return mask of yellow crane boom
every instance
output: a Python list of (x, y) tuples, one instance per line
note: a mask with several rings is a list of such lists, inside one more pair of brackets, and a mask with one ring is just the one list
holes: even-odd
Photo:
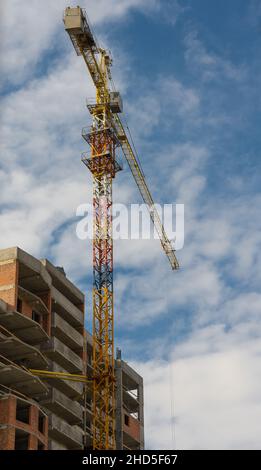
[(156, 229), (163, 248), (168, 258), (173, 270), (179, 269), (179, 264), (175, 254), (175, 252), (170, 241), (167, 236), (165, 230), (155, 206), (154, 202), (146, 182), (144, 175), (130, 143), (123, 125), (118, 114), (114, 114), (113, 119), (117, 134), (118, 137), (121, 143), (121, 147), (129, 166), (135, 181), (138, 187), (143, 200), (147, 206), (152, 220)]
[[(87, 66), (94, 84), (97, 90), (106, 89), (109, 99), (109, 92), (104, 74), (100, 67), (98, 57), (101, 53), (106, 54), (106, 51), (102, 50), (97, 44), (88, 22), (86, 12), (82, 9), (78, 7), (76, 8), (67, 8), (65, 12), (65, 19), (68, 33), (76, 51), (77, 55), (82, 56)], [(165, 230), (158, 213), (155, 207), (154, 202), (146, 182), (144, 175), (128, 137), (118, 113), (113, 113), (111, 116), (113, 126), (120, 143), (123, 152), (142, 197), (150, 212), (151, 218), (155, 226), (163, 248), (168, 258), (172, 268), (174, 270), (179, 268), (179, 264), (175, 254), (175, 250), (166, 234)], [(111, 63), (110, 59), (106, 69), (109, 69)], [(69, 26), (71, 20), (71, 25), (75, 24), (75, 28)], [(80, 29), (76, 27), (80, 25)]]

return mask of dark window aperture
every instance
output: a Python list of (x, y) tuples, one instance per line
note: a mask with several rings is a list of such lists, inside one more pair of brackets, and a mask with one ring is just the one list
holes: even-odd
[(39, 432), (44, 433), (44, 429), (45, 417), (43, 415), (39, 414), (38, 423), (38, 428)]
[(32, 313), (32, 320), (34, 320), (36, 322), (40, 324), (41, 322), (41, 317), (38, 313), (33, 310)]
[(17, 406), (16, 411), (16, 420), (24, 423), (29, 424), (30, 408), (30, 406), (23, 407)]
[(44, 444), (39, 441), (38, 442), (38, 450), (44, 450)]
[(21, 313), (22, 313), (22, 300), (19, 298), (18, 297), (17, 304), (17, 311)]
[(29, 436), (20, 436), (16, 430), (15, 439), (15, 450), (28, 450)]

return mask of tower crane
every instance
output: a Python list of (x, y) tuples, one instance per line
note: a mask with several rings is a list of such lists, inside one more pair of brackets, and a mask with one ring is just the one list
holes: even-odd
[(92, 124), (90, 128), (84, 128), (82, 132), (83, 137), (90, 147), (90, 152), (82, 154), (82, 160), (93, 176), (93, 209), (94, 213), (93, 228), (93, 332), (93, 450), (115, 449), (115, 384), (114, 361), (114, 317), (113, 276), (112, 191), (113, 181), (116, 175), (122, 169), (116, 158), (116, 149), (121, 148), (142, 197), (149, 210), (150, 215), (158, 234), (162, 247), (168, 258), (172, 269), (176, 270), (179, 266), (174, 249), (165, 231), (146, 182), (134, 148), (129, 139), (120, 116), (122, 112), (122, 103), (120, 93), (114, 90), (112, 83), (111, 70), (112, 60), (109, 53), (99, 46), (91, 28), (85, 10), (79, 7), (73, 8), (67, 7), (64, 14), (64, 21), (65, 29), (69, 35), (77, 55), (82, 57), (87, 67), (96, 90), (96, 103), (87, 105), (92, 118)]

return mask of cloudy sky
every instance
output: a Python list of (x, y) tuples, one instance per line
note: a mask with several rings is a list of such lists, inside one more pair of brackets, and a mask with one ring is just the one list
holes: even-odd
[[(261, 135), (260, 128), (261, 106), (260, 90), (261, 2), (256, 0), (82, 0), (101, 43), (111, 50), (114, 60), (113, 77), (124, 98), (125, 114), (156, 203), (185, 203), (185, 247), (177, 253), (181, 266), (180, 271), (173, 274), (158, 241), (120, 241), (115, 243), (115, 306), (117, 345), (122, 349), (124, 358), (144, 376), (146, 408), (146, 443), (148, 448), (211, 449), (261, 449), (261, 310), (260, 159)], [(77, 240), (75, 233), (76, 223), (75, 210), (80, 203), (91, 202), (91, 177), (80, 161), (81, 152), (88, 150), (81, 136), (81, 129), (90, 123), (85, 101), (95, 96), (84, 61), (76, 55), (62, 24), (63, 9), (68, 5), (67, 0), (1, 0), (1, 92), (0, 227), (0, 248), (17, 245), (38, 257), (48, 257), (53, 263), (64, 266), (67, 273), (86, 293), (87, 327), (91, 322), (91, 242)], [(122, 203), (140, 203), (140, 197), (126, 164), (115, 182), (115, 200)], [(71, 6), (79, 4), (72, 0)]]

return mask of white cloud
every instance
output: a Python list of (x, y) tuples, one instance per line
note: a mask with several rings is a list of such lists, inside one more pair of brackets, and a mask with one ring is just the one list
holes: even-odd
[(70, 56), (67, 61), (60, 64), (50, 73), (40, 79), (32, 81), (28, 86), (14, 93), (7, 95), (2, 102), (3, 113), (1, 123), (2, 145), (3, 153), (6, 157), (2, 164), (8, 163), (8, 167), (13, 163), (17, 161), (27, 165), (30, 163), (31, 170), (43, 168), (46, 170), (51, 160), (55, 161), (52, 171), (60, 165), (69, 157), (65, 150), (66, 145), (68, 150), (72, 144), (83, 142), (80, 135), (82, 125), (89, 122), (88, 112), (84, 105), (86, 95), (93, 95), (93, 89), (83, 63), (77, 60), (77, 56)]
[(137, 139), (141, 139), (150, 135), (154, 132), (169, 130), (173, 129), (176, 123), (182, 124), (188, 126), (196, 121), (200, 112), (200, 104), (201, 98), (198, 92), (192, 88), (184, 85), (173, 76), (156, 79), (154, 83), (146, 84), (141, 90), (138, 97), (132, 102), (128, 102), (127, 108), (130, 124), (133, 134)]
[[(9, 196), (9, 204), (6, 209), (2, 209), (1, 218), (1, 225), (0, 242), (1, 248), (17, 245), (37, 256), (42, 256), (49, 251), (48, 248), (53, 240), (53, 234), (67, 219), (75, 217), (75, 207), (80, 204), (86, 186), (78, 181), (73, 181), (62, 179), (38, 186), (34, 180), (24, 174), (11, 173), (10, 176), (11, 185), (5, 180), (1, 187), (1, 192), (8, 192)], [(19, 194), (19, 187), (14, 186), (19, 179), (23, 183)]]
[(43, 2), (40, 0), (33, 0), (30, 2), (23, 2), (22, 8), (20, 0), (4, 0), (1, 5), (2, 19), (2, 36), (1, 59), (1, 65), (9, 81), (16, 84), (31, 74), (36, 64), (40, 59), (40, 53), (51, 50), (55, 47), (57, 39), (54, 34), (57, 27), (57, 20), (62, 21), (62, 13), (65, 2), (60, 0), (54, 2), (49, 0)]
[(195, 29), (188, 32), (185, 38), (186, 53), (185, 57), (188, 65), (197, 71), (205, 81), (228, 79), (237, 82), (243, 82), (247, 77), (247, 69), (243, 66), (235, 66), (232, 61), (213, 52), (209, 52), (199, 38), (196, 30)]
[(17, 245), (40, 256), (47, 252), (52, 241), (55, 230), (75, 215), (76, 207), (90, 197), (91, 187), (91, 179), (88, 171), (80, 161), (81, 152), (88, 149), (81, 136), (81, 127), (89, 122), (88, 113), (84, 106), (86, 94), (92, 92), (92, 87), (82, 61), (77, 61), (77, 56), (71, 56), (66, 62), (58, 63), (53, 71), (41, 78), (33, 81), (25, 87), (6, 96), (2, 101), (1, 134), (1, 151), (2, 155), (0, 176), (1, 184), (1, 202), (5, 205), (1, 217), (1, 246)]
[[(60, 235), (58, 243), (54, 244), (51, 249), (51, 256), (56, 260), (56, 264), (63, 266), (68, 276), (76, 281), (82, 276), (91, 276), (92, 272), (92, 249), (90, 240), (81, 240), (76, 237), (75, 228), (75, 223), (71, 223)], [(64, 256), (65, 252), (67, 256)]]
[(147, 448), (170, 449), (174, 447), (171, 430), (171, 395), (174, 405), (175, 441), (177, 449), (260, 449), (261, 415), (261, 405), (260, 358), (261, 350), (259, 338), (249, 340), (247, 327), (241, 333), (236, 330), (226, 333), (222, 324), (194, 332), (191, 337), (174, 350), (171, 363), (157, 360), (152, 360), (146, 363), (141, 362), (133, 364), (144, 377), (145, 383), (145, 412), (146, 442)]
[[(66, 43), (64, 39), (65, 35), (63, 23), (63, 13), (68, 4), (68, 0), (32, 0), (21, 4), (21, 0), (3, 0), (1, 5), (2, 21), (1, 26), (2, 32), (1, 57), (2, 79), (6, 79), (10, 82), (16, 85), (33, 75), (35, 67), (43, 58), (43, 54), (55, 50), (64, 50)], [(86, 8), (88, 14), (91, 18), (93, 24), (105, 23), (105, 21), (117, 21), (129, 12), (132, 8), (141, 8), (146, 12), (156, 7), (158, 2), (155, 0), (119, 0), (84, 0), (81, 4), (82, 8)], [(71, 7), (78, 5), (78, 1), (74, 0), (69, 3)]]

